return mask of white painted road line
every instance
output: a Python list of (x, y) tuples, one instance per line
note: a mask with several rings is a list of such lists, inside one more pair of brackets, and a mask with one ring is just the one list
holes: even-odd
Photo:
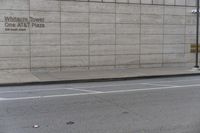
[(142, 83), (142, 84), (155, 86), (160, 86), (173, 87), (178, 87), (173, 85), (160, 84), (148, 83)]
[(93, 93), (98, 93), (102, 91), (96, 91), (83, 89), (75, 88), (66, 88), (64, 89), (68, 90), (81, 91)]
[(83, 89), (71, 88), (55, 88), (51, 89), (37, 89), (33, 90), (35, 89), (29, 90), (25, 90), (11, 91), (0, 91), (0, 94), (13, 93), (17, 93), (32, 92), (36, 92), (45, 91), (49, 91), (64, 90), (72, 90), (76, 91), (89, 92), (99, 92), (101, 91), (96, 91)]
[(146, 91), (161, 90), (169, 89), (178, 88), (193, 87), (199, 87), (200, 85), (200, 84), (194, 84), (196, 85), (192, 85), (176, 86), (166, 87), (150, 88), (139, 89), (123, 90), (109, 91), (105, 92), (101, 92), (87, 93), (82, 93), (70, 94), (56, 95), (40, 96), (26, 97), (10, 98), (0, 98), (0, 101), (8, 101), (23, 100), (39, 99), (46, 98), (55, 98), (62, 97), (77, 96), (90, 95), (105, 94), (123, 93), (130, 92), (135, 92)]
[(167, 85), (163, 84), (163, 85), (161, 84), (159, 85), (159, 83), (168, 83), (172, 82), (174, 83), (178, 82), (193, 81), (199, 81), (200, 83), (200, 79), (193, 79), (191, 80), (184, 80), (168, 81), (152, 82), (135, 83), (125, 84), (121, 84), (117, 85), (117, 84), (110, 85), (106, 85), (100, 86), (101, 85), (93, 86), (80, 87), (68, 88), (61, 88), (45, 89), (38, 89), (24, 90), (8, 91), (0, 91), (0, 94), (11, 93), (16, 93), (31, 92), (46, 91), (64, 90), (73, 90), (87, 92), (102, 92), (100, 91), (87, 90), (87, 89), (98, 88), (113, 87), (127, 86), (136, 85), (142, 85), (144, 84), (156, 86), (165, 86), (175, 87), (177, 86), (171, 85)]

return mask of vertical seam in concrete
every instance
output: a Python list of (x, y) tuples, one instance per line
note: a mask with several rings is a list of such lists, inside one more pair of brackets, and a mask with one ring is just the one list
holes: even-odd
[[(165, 41), (164, 43), (165, 37), (164, 33), (165, 19), (165, 5), (163, 5), (163, 14), (162, 12), (163, 16), (163, 21), (162, 28), (163, 32), (162, 36), (163, 34), (163, 38), (162, 51), (162, 67), (164, 67), (164, 47)], [(164, 2), (165, 2), (165, 1), (164, 0)]]
[[(185, 9), (185, 22), (184, 26), (185, 24), (184, 33), (184, 57), (185, 67), (187, 63), (186, 60), (186, 5), (184, 11)], [(186, 1), (185, 2), (186, 4)]]
[(117, 34), (116, 32), (117, 28), (117, 19), (116, 21), (117, 17), (116, 19), (117, 12), (116, 7), (117, 9), (117, 5), (116, 0), (115, 1), (115, 52), (114, 50), (115, 62), (114, 66), (115, 70), (117, 67), (117, 63), (116, 60), (117, 56), (116, 52), (117, 54), (116, 50), (117, 40), (116, 42)]
[(31, 8), (30, 10), (31, 6), (30, 8), (31, 4), (30, 0), (29, 1), (29, 51), (30, 49), (29, 54), (29, 61), (30, 65), (29, 63), (30, 67), (30, 71), (32, 71), (32, 63), (31, 59), (32, 61), (31, 52), (31, 31), (30, 27), (31, 29), (30, 22), (30, 12)]
[(139, 38), (139, 69), (141, 66), (141, 35), (142, 37), (141, 30), (142, 24), (141, 15), (142, 17), (141, 9), (142, 5), (141, 4), (141, 0), (140, 2), (140, 6), (139, 4), (140, 8), (139, 6), (140, 11), (139, 16), (140, 14), (140, 25)]
[(89, 70), (91, 65), (90, 62), (90, 4), (89, 0), (88, 1), (88, 70)]
[(61, 52), (62, 46), (62, 35), (61, 31), (62, 33), (61, 29), (62, 25), (61, 27), (62, 21), (62, 19), (61, 16), (62, 18), (61, 13), (62, 9), (61, 8), (61, 0), (59, 2), (60, 13), (59, 11), (60, 15), (59, 13), (60, 17), (60, 35), (59, 33), (60, 39), (60, 67), (59, 68), (61, 72), (62, 67), (62, 62), (61, 64), (62, 61), (62, 57), (61, 59), (62, 55), (62, 50)]

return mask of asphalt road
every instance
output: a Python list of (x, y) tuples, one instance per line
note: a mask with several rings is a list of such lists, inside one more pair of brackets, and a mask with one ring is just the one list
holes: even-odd
[(153, 79), (107, 82), (69, 84), (28, 86), (4, 87), (0, 87), (0, 133), (200, 133), (200, 76), (193, 76), (189, 77), (160, 78)]

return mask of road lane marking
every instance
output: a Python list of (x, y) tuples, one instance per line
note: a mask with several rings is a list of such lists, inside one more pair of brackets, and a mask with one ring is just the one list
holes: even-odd
[(10, 98), (0, 98), (0, 101), (8, 101), (23, 100), (39, 99), (46, 98), (52, 98), (63, 97), (78, 96), (90, 95), (105, 94), (123, 93), (130, 92), (135, 92), (146, 91), (161, 90), (169, 89), (178, 88), (193, 87), (199, 87), (200, 85), (200, 84), (196, 84), (194, 85), (177, 86), (164, 87), (150, 88), (138, 89), (122, 90), (111, 91), (103, 92), (83, 93), (67, 94), (60, 95), (56, 95), (40, 96), (26, 97)]
[(160, 84), (148, 83), (142, 83), (142, 84), (155, 86), (163, 86), (172, 87), (176, 87), (178, 86), (172, 85)]
[(113, 87), (127, 86), (136, 85), (144, 85), (144, 84), (156, 86), (167, 86), (176, 87), (175, 85), (169, 85), (161, 84), (159, 85), (159, 83), (168, 83), (172, 82), (174, 83), (188, 81), (198, 81), (198, 80), (200, 81), (199, 79), (194, 79), (192, 80), (182, 80), (172, 81), (168, 81), (152, 82), (142, 82), (144, 83), (139, 82), (139, 83), (122, 84), (116, 85), (118, 84), (112, 85), (107, 85), (99, 86), (101, 85), (93, 86), (79, 87), (65, 88), (61, 88), (45, 89), (38, 89), (34, 90), (32, 89), (26, 90), (10, 91), (0, 91), (0, 94), (12, 93), (16, 93), (31, 92), (47, 91), (65, 90), (73, 90), (87, 92), (100, 92), (102, 91), (88, 90), (86, 89), (98, 88)]
[(142, 82), (134, 83), (126, 84), (122, 84), (116, 85), (118, 84), (112, 85), (107, 85), (99, 86), (101, 85), (93, 86), (79, 87), (65, 88), (61, 88), (45, 89), (38, 89), (34, 90), (32, 89), (26, 90), (10, 91), (0, 91), (0, 94), (9, 93), (27, 92), (32, 92), (43, 91), (47, 91), (62, 90), (72, 89), (80, 91), (93, 92), (99, 92), (101, 91), (86, 90), (88, 89), (97, 88), (112, 87), (128, 86), (133, 85), (138, 85), (147, 84), (157, 86), (176, 86), (174, 85), (163, 85), (165, 84), (161, 85), (163, 84), (157, 85), (160, 83), (168, 83), (172, 82), (175, 83), (187, 81), (200, 81), (200, 79), (196, 79), (198, 78), (189, 80), (184, 80), (168, 81), (152, 82)]
[[(101, 85), (94, 86), (78, 87), (65, 88), (61, 88), (45, 89), (37, 89), (33, 90), (35, 89), (24, 90), (8, 91), (0, 91), (0, 94), (12, 93), (16, 93), (31, 92), (47, 91), (65, 90), (73, 90), (77, 91), (90, 92), (100, 92), (102, 91), (88, 90), (87, 89), (99, 88), (112, 87), (128, 86), (135, 85), (145, 85), (143, 84), (157, 86), (162, 86), (177, 87), (174, 85), (170, 85), (160, 84), (158, 83), (176, 82), (191, 81), (189, 80), (180, 80), (178, 81), (169, 81), (153, 82), (148, 82), (140, 83), (142, 82), (138, 83), (122, 84), (116, 85), (118, 84), (112, 85), (105, 85), (99, 86)], [(192, 81), (194, 81), (193, 79)]]
[(33, 87), (30, 91), (30, 89), (28, 90), (24, 90), (8, 91), (0, 91), (0, 94), (13, 93), (17, 93), (30, 92), (34, 92), (45, 91), (49, 91), (64, 90), (72, 90), (77, 91), (92, 92), (100, 92), (102, 91), (88, 90), (87, 89), (99, 88), (112, 87), (128, 86), (137, 85), (142, 85), (146, 84), (146, 85), (161, 86), (173, 86), (171, 85), (162, 85), (147, 83), (135, 83), (133, 84), (126, 84), (112, 85), (94, 86), (82, 87), (62, 88), (45, 89), (35, 89), (34, 91)]
[(98, 93), (102, 91), (97, 91), (84, 89), (74, 88), (65, 88), (68, 90), (81, 91), (88, 92), (90, 92), (93, 93), (91, 92)]
[(0, 101), (6, 100), (8, 98), (0, 98)]
[(73, 88), (56, 88), (52, 89), (40, 89), (32, 90), (34, 89), (30, 90), (25, 90), (11, 91), (0, 91), (0, 94), (12, 93), (16, 93), (31, 92), (36, 92), (45, 91), (49, 91), (64, 90), (72, 90), (76, 91), (91, 92), (99, 92), (101, 91), (96, 91), (83, 89)]

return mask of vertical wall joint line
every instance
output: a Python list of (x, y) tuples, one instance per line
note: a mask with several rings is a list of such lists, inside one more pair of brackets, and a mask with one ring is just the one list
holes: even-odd
[[(29, 67), (30, 71), (32, 71), (32, 58), (31, 53), (32, 55), (31, 42), (31, 27), (29, 23), (29, 29), (28, 27), (29, 33), (29, 61), (30, 69)], [(30, 14), (31, 6), (31, 0), (27, 1), (30, 3), (28, 3), (29, 5), (29, 18), (30, 20), (30, 16), (31, 12)]]
[(61, 59), (62, 55), (62, 49), (61, 51), (62, 47), (62, 30), (61, 32), (62, 24), (62, 14), (61, 13), (62, 9), (61, 5), (61, 1), (59, 1), (59, 8), (60, 12), (59, 10), (60, 24), (60, 36), (59, 34), (60, 40), (60, 68), (59, 68), (61, 72), (62, 70), (62, 57)]

